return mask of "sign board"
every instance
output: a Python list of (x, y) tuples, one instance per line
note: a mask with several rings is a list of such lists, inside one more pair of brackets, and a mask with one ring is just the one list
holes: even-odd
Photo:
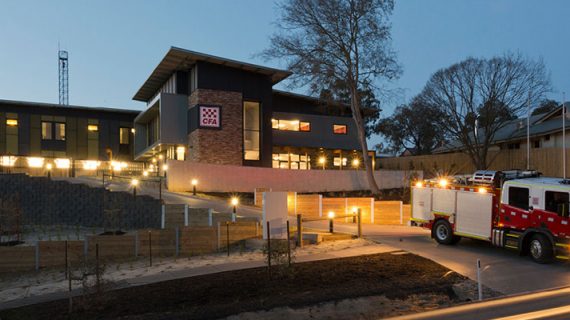
[(199, 105), (198, 108), (199, 117), (198, 118), (199, 123), (198, 124), (199, 128), (206, 128), (221, 129), (221, 106), (213, 106)]
[(270, 232), (271, 239), (287, 239), (286, 226), (288, 217), (287, 202), (287, 192), (263, 192), (263, 239), (267, 239), (267, 222), (269, 222)]

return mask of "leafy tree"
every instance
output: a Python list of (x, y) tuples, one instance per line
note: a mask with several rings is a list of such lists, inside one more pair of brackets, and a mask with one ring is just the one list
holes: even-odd
[(449, 137), (462, 145), (462, 149), (470, 158), (476, 169), (486, 169), (488, 165), (488, 149), (492, 145), (495, 135), (509, 120), (526, 112), (529, 101), (531, 105), (541, 100), (550, 89), (550, 81), (545, 67), (542, 61), (535, 61), (527, 59), (518, 54), (507, 54), (488, 59), (478, 58), (468, 58), (447, 68), (439, 70), (431, 76), (420, 95), (423, 102), (440, 109), (443, 114), (441, 126)]
[(361, 92), (380, 79), (389, 80), (399, 77), (400, 69), (396, 61), (395, 54), (390, 47), (390, 26), (389, 19), (394, 7), (394, 0), (284, 0), (279, 6), (282, 14), (278, 22), (278, 32), (272, 36), (270, 48), (264, 51), (264, 56), (268, 58), (284, 59), (289, 69), (294, 72), (291, 80), (293, 85), (308, 85), (314, 93), (318, 93), (329, 84), (338, 81), (345, 84), (350, 94), (351, 112), (358, 131), (358, 137), (367, 174), (367, 179), (372, 194), (379, 194), (379, 189), (374, 178), (371, 160), (367, 153), (368, 149), (362, 109)]
[(440, 120), (443, 115), (440, 109), (431, 105), (423, 103), (420, 99), (415, 99), (409, 104), (400, 106), (396, 108), (392, 116), (383, 119), (378, 122), (374, 129), (375, 132), (384, 136), (389, 144), (389, 148), (392, 152), (399, 153), (406, 149), (410, 150), (413, 155), (431, 154), (433, 150), (440, 146), (445, 139), (445, 132), (439, 126)]
[(536, 115), (553, 111), (558, 108), (560, 107), (561, 103), (558, 102), (554, 100), (546, 99), (542, 101), (541, 101), (538, 107), (537, 107), (532, 111), (531, 115)]

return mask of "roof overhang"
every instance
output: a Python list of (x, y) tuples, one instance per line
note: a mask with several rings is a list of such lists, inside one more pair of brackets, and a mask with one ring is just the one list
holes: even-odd
[(164, 57), (145, 82), (133, 97), (133, 100), (148, 102), (152, 97), (169, 78), (174, 72), (183, 70), (187, 72), (196, 62), (201, 61), (221, 65), (246, 71), (270, 76), (273, 84), (278, 83), (292, 74), (290, 71), (283, 70), (266, 67), (224, 58), (197, 52), (175, 47), (171, 47)]

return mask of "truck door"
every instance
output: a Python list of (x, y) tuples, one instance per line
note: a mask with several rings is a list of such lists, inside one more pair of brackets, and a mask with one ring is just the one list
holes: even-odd
[(507, 199), (502, 198), (507, 202), (502, 204), (501, 213), (501, 217), (500, 222), (506, 227), (521, 229), (528, 228), (532, 223), (532, 217), (529, 216), (529, 203), (530, 199), (529, 194), (529, 187), (517, 186), (510, 185), (506, 188), (507, 194)]
[(544, 209), (540, 208), (536, 208), (532, 211), (535, 216), (536, 214), (539, 221), (539, 226), (548, 228), (554, 236), (561, 236), (563, 237), (570, 234), (569, 219), (569, 212), (570, 214), (569, 204), (570, 200), (569, 193), (564, 191), (544, 190)]

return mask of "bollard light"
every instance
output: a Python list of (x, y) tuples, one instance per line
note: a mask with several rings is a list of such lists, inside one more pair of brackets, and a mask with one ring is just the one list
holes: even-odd
[(50, 180), (51, 178), (51, 171), (53, 167), (54, 166), (50, 163), (48, 163), (46, 164), (47, 176)]
[(237, 206), (239, 203), (239, 199), (236, 197), (232, 197), (231, 200), (231, 205), (233, 206), (232, 221), (233, 222), (235, 222), (237, 211)]
[(329, 211), (328, 213), (329, 225), (329, 232), (332, 233), (334, 232), (334, 223), (335, 213), (333, 211)]
[(192, 178), (191, 183), (193, 190), (193, 195), (196, 196), (197, 192), (196, 194), (197, 183), (198, 185), (198, 181), (197, 179), (193, 179)]
[(357, 208), (356, 206), (352, 208), (352, 212), (353, 216), (352, 222), (355, 223), (357, 222), (357, 220), (358, 206)]
[(143, 171), (143, 176), (146, 177), (148, 176), (148, 171), (144, 170), (146, 171)]
[(131, 184), (133, 187), (133, 196), (136, 197), (136, 193), (137, 187), (139, 183), (139, 180), (137, 179), (133, 179), (131, 180)]
[(166, 178), (167, 173), (166, 173), (168, 169), (168, 165), (166, 164), (164, 164), (163, 167), (164, 177)]
[(352, 164), (353, 167), (355, 168), (359, 168), (360, 164), (360, 160), (358, 158), (354, 158), (356, 159), (353, 159)]

